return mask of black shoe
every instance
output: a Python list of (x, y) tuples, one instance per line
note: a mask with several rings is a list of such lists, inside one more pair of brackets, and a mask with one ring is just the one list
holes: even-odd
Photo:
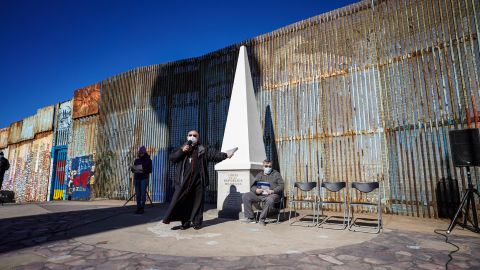
[(184, 224), (183, 222), (180, 228), (181, 230), (185, 230), (191, 227), (191, 223), (189, 222), (185, 222)]
[(201, 229), (201, 225), (197, 225), (199, 224), (195, 225), (194, 223), (193, 227), (196, 231), (197, 230)]
[(137, 208), (137, 210), (133, 213), (135, 214), (139, 215), (137, 214), (142, 214), (143, 212), (142, 213), (141, 208)]

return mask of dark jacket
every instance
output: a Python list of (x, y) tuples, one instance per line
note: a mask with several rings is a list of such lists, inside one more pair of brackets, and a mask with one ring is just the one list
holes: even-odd
[(270, 189), (274, 190), (274, 193), (283, 196), (284, 188), (284, 182), (279, 172), (275, 170), (273, 170), (269, 175), (265, 175), (262, 170), (262, 172), (258, 173), (252, 186), (251, 185), (251, 190), (254, 194), (255, 193), (257, 188), (257, 182), (269, 182), (270, 184)]
[[(218, 162), (222, 161), (227, 158), (227, 154), (222, 152), (217, 151), (216, 149), (205, 146), (201, 144), (195, 147), (198, 147), (198, 157), (200, 164), (200, 176), (204, 187), (208, 186), (209, 182), (208, 169), (207, 164), (209, 161)], [(171, 162), (176, 163), (176, 167), (175, 186), (180, 187), (183, 181), (183, 176), (184, 164), (187, 162), (188, 154), (183, 152), (182, 149), (183, 145), (171, 153), (169, 158)]]
[(135, 158), (134, 165), (142, 165), (143, 172), (141, 173), (135, 173), (134, 175), (134, 179), (148, 179), (149, 177), (149, 175), (152, 171), (152, 161), (149, 155), (148, 154), (144, 154), (143, 156), (136, 159)]

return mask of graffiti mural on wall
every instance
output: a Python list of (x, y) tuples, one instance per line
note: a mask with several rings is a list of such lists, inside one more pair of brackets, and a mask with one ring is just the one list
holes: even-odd
[(53, 151), (53, 163), (52, 184), (53, 194), (50, 194), (52, 200), (60, 200), (65, 199), (66, 188), (67, 186), (67, 181), (65, 181), (66, 177), (67, 149), (64, 145), (59, 147), (54, 147)]
[(50, 161), (52, 138), (52, 133), (39, 135), (34, 141), (28, 141), (9, 146), (9, 153), (10, 169), (8, 175), (4, 181), (4, 189), (15, 191), (15, 198), (16, 202), (25, 202), (44, 201), (47, 199), (48, 185), (50, 173)]
[(55, 146), (63, 145), (67, 145), (70, 141), (72, 128), (72, 101), (68, 101), (61, 104), (58, 109), (57, 118), (57, 124), (55, 138), (55, 143), (54, 141)]
[(69, 173), (68, 194), (69, 197), (74, 200), (86, 200), (90, 199), (92, 185), (94, 184), (94, 162), (93, 155), (85, 155), (87, 156), (76, 157), (71, 160), (71, 165)]

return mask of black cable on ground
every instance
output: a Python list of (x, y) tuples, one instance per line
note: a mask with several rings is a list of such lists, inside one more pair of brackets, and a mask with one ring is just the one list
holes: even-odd
[(443, 230), (435, 229), (434, 231), (435, 233), (440, 235), (444, 237), (445, 237), (445, 242), (456, 247), (456, 250), (452, 251), (448, 254), (449, 259), (445, 265), (445, 269), (448, 270), (448, 265), (453, 259), (452, 255), (460, 250), (460, 247), (456, 245), (448, 240), (448, 234), (444, 234), (440, 232), (447, 232), (447, 230)]

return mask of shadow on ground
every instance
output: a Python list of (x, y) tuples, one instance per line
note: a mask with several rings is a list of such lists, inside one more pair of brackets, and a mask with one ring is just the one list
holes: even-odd
[[(135, 215), (136, 206), (100, 206), (93, 209), (73, 210), (72, 209), (83, 207), (76, 205), (38, 205), (51, 213), (47, 213), (25, 216), (0, 219), (0, 253), (5, 253), (54, 241), (65, 240), (71, 239), (77, 237), (130, 227), (148, 223), (157, 222), (161, 220), (169, 204), (155, 204), (146, 206), (144, 215)], [(228, 221), (224, 219), (214, 219), (204, 222), (204, 227), (213, 225)], [(215, 207), (214, 206), (206, 205), (205, 212)], [(119, 222), (100, 222), (111, 219)], [(15, 205), (5, 206), (8, 207), (15, 207)]]

